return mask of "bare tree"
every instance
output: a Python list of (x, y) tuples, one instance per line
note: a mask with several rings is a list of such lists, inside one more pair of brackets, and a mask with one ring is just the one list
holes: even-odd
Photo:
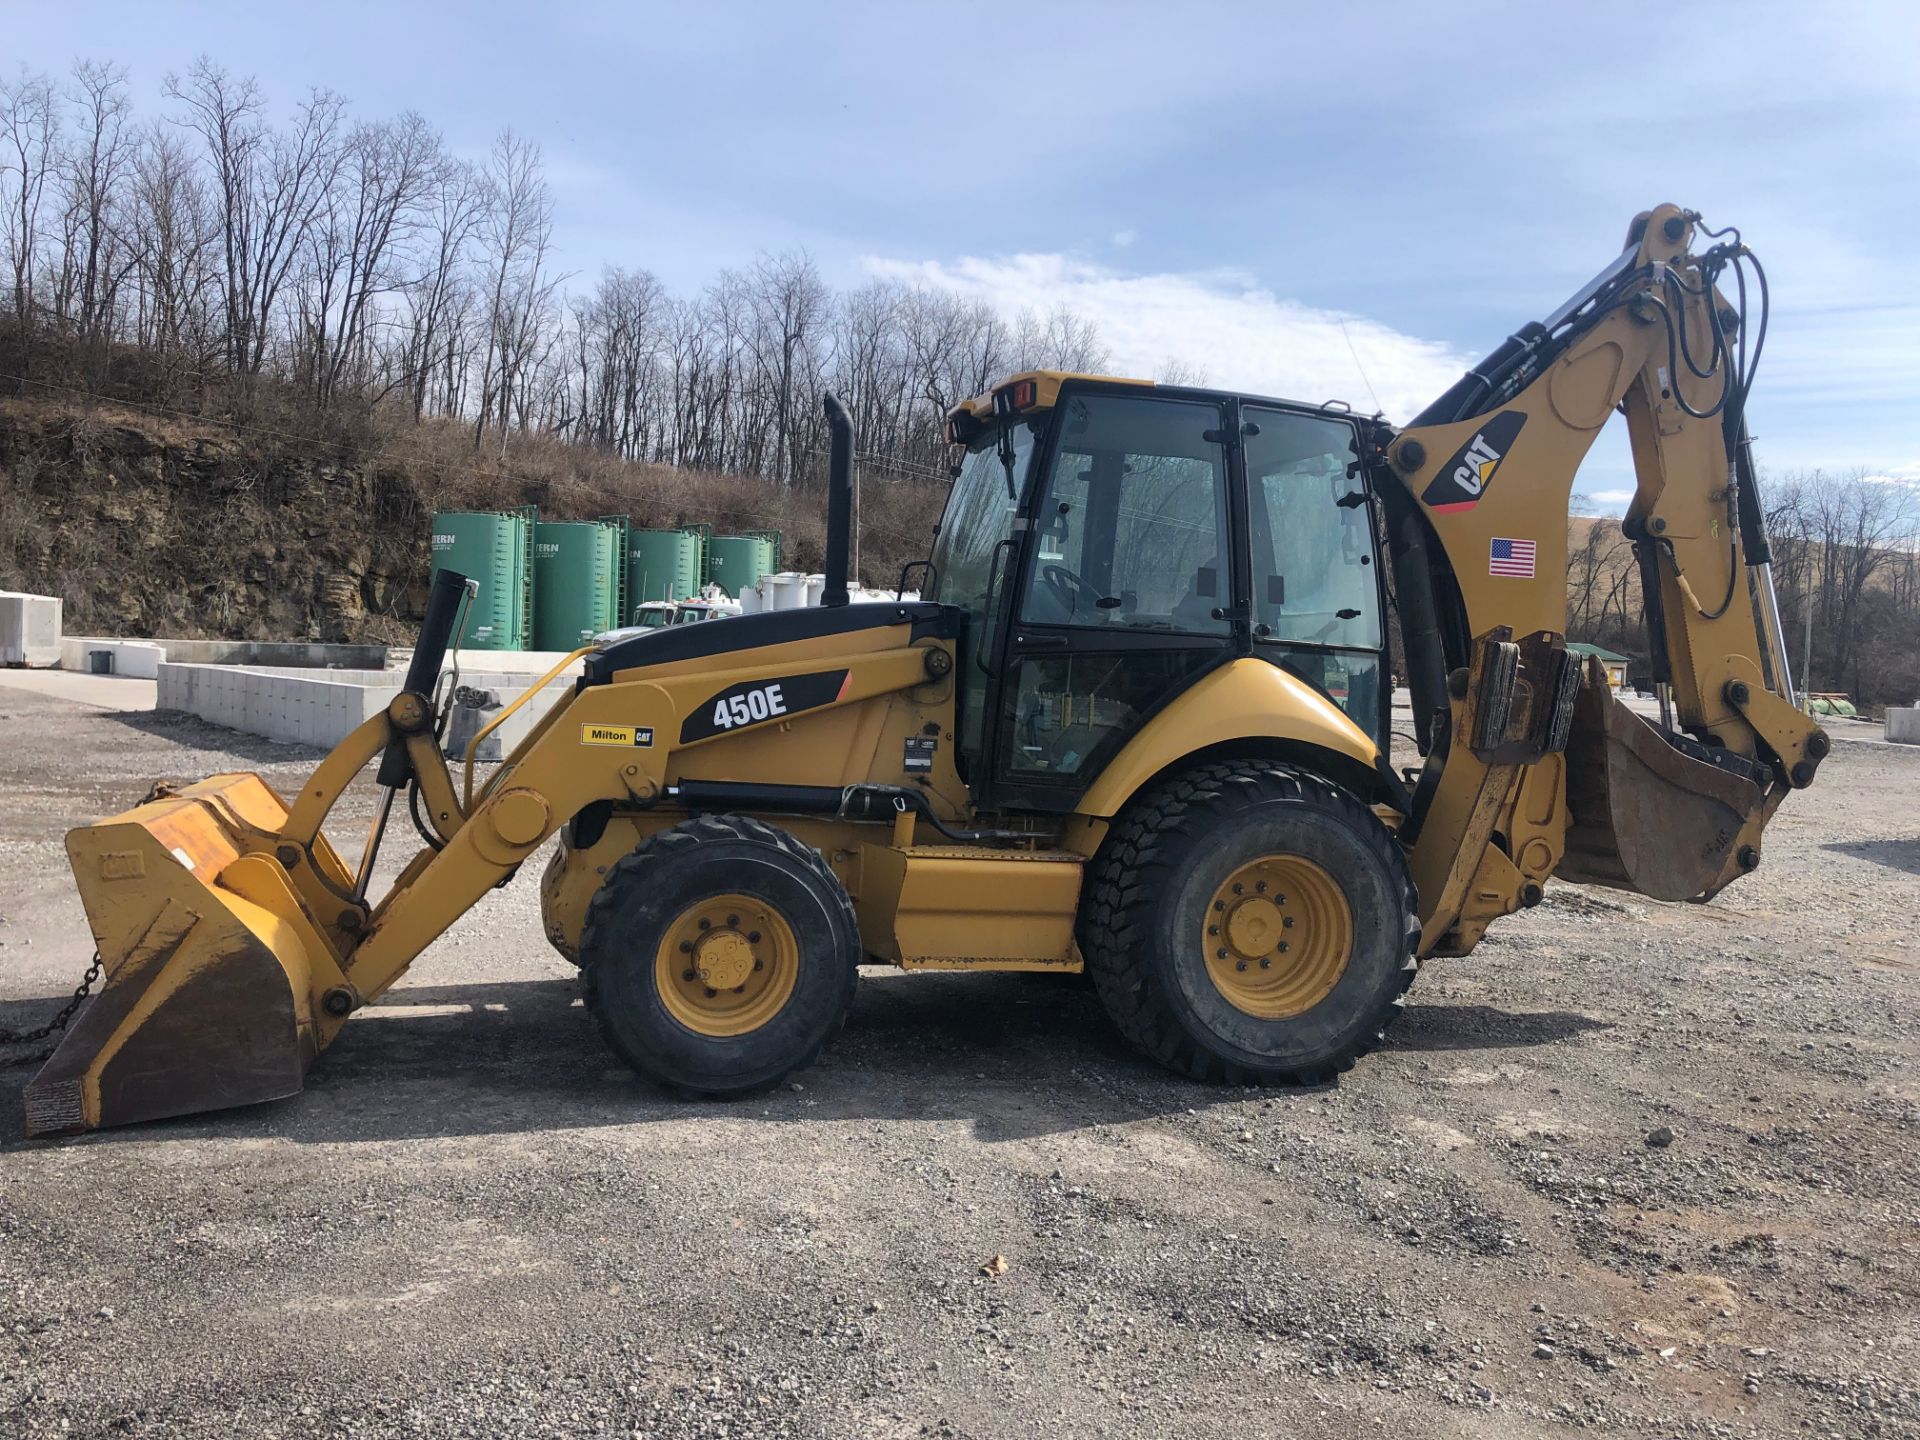
[(504, 456), (520, 384), (543, 323), (547, 320), (560, 279), (547, 273), (553, 221), (553, 201), (543, 175), (539, 147), (507, 130), (495, 142), (485, 174), (486, 196), (478, 231), (489, 284), (485, 338), (474, 440), (476, 450), (481, 449), (489, 420), (499, 428), (499, 453)]
[[(799, 252), (760, 257), (746, 283), (753, 324), (746, 334), (760, 384), (766, 386), (772, 432), (770, 450), (775, 459), (775, 478), (791, 485), (803, 464), (804, 435), (809, 433), (796, 416), (796, 382), (812, 368), (812, 349), (830, 307), (830, 297), (809, 255)], [(810, 425), (813, 406), (806, 407)]]
[(146, 133), (136, 155), (129, 207), (130, 245), (137, 262), (138, 293), (133, 335), (137, 344), (157, 356), (164, 367), (197, 368), (213, 361), (219, 325), (212, 311), (218, 288), (215, 227), (207, 194), (186, 142), (171, 127), (155, 126)]
[(64, 245), (53, 311), (81, 344), (90, 364), (98, 365), (110, 335), (119, 286), (136, 258), (129, 253), (120, 209), (124, 177), (131, 164), (133, 148), (125, 68), (85, 60), (75, 63), (69, 99), (76, 123), (74, 144), (61, 160)]
[(341, 182), (328, 190), (324, 203), (324, 223), (315, 227), (308, 240), (315, 259), (311, 272), (310, 338), (312, 382), (316, 401), (324, 410), (335, 403), (344, 373), (356, 366), (364, 379), (371, 371), (369, 328), (376, 316), (376, 301), (401, 289), (407, 279), (401, 267), (404, 249), (427, 222), (426, 209), (448, 163), (438, 137), (416, 113), (409, 112), (394, 120), (357, 125), (347, 138)]
[(22, 66), (13, 81), (0, 81), (0, 191), (5, 191), (4, 231), (12, 283), (13, 314), (21, 330), (22, 368), (26, 368), (35, 316), (34, 284), (42, 205), (55, 160), (59, 123), (56, 92), (47, 75), (30, 73)]
[(439, 409), (450, 412), (457, 407), (457, 370), (465, 369), (461, 339), (473, 295), (465, 272), (475, 231), (483, 212), (487, 186), (472, 166), (448, 157), (436, 171), (421, 226), (421, 248), (414, 277), (407, 287), (408, 325), (401, 365), (401, 381), (407, 389), (416, 421), (426, 412), (435, 371), (444, 368)]
[(330, 92), (316, 89), (300, 104), (290, 129), (274, 132), (261, 120), (265, 100), (252, 77), (235, 78), (203, 56), (183, 78), (168, 76), (165, 91), (185, 107), (181, 122), (202, 136), (215, 177), (225, 263), (224, 305), (229, 369), (234, 375), (258, 375), (266, 360), (273, 335), (273, 319), (289, 276), (326, 204), (346, 156), (338, 137), (345, 101)]

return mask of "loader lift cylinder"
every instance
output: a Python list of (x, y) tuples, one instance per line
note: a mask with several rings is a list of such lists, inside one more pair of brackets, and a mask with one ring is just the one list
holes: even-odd
[[(443, 569), (435, 573), (419, 637), (406, 674), (403, 689), (431, 700), (470, 581), (466, 577), (450, 570)], [(397, 735), (387, 744), (378, 775), (378, 783), (392, 791), (415, 778), (403, 735)]]
[[(402, 689), (425, 703), (417, 709), (433, 724), (432, 697), (470, 582), (466, 576), (444, 568), (434, 575), (420, 634)], [(405, 736), (397, 727), (381, 759), (377, 780), (382, 790), (355, 876), (353, 892), (354, 900), (364, 902), (396, 792), (416, 778)]]

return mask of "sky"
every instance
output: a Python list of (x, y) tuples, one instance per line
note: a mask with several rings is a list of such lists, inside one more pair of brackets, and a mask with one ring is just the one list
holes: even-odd
[[(344, 93), (363, 117), (418, 110), (462, 153), (480, 156), (503, 126), (540, 142), (556, 197), (559, 263), (588, 282), (605, 264), (649, 269), (682, 294), (763, 253), (805, 249), (836, 286), (888, 275), (978, 296), (1014, 314), (1066, 303), (1095, 321), (1120, 373), (1153, 375), (1171, 361), (1213, 384), (1309, 400), (1339, 398), (1403, 421), (1522, 323), (1543, 317), (1617, 253), (1633, 214), (1667, 200), (1737, 226), (1766, 266), (1775, 304), (1749, 418), (1763, 468), (1920, 477), (1920, 280), (1913, 226), (1920, 213), (1920, 4), (1868, 3), (1372, 3), (939, 5), (566, 3), (99, 4), (8, 4), (0, 21), (0, 65), (61, 72), (80, 55), (127, 65), (143, 115), (163, 112), (163, 78), (203, 53), (258, 80), (281, 111), (316, 84)], [(1625, 437), (1609, 426), (1575, 488), (1617, 509), (1632, 483)]]

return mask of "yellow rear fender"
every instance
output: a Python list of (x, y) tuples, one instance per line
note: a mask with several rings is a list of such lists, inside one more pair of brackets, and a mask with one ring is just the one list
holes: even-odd
[(1209, 673), (1151, 719), (1108, 765), (1077, 807), (1082, 816), (1104, 819), (1118, 814), (1132, 798), (1160, 778), (1199, 761), (1227, 756), (1270, 756), (1309, 768), (1372, 802), (1400, 793), (1379, 746), (1332, 700), (1298, 677), (1264, 660), (1241, 657)]

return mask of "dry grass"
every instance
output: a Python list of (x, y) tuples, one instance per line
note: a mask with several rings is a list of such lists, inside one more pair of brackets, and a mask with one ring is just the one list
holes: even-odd
[[(471, 427), (432, 421), (400, 430), (372, 444), (376, 464), (396, 466), (409, 476), (425, 510), (489, 509), (531, 504), (553, 519), (586, 519), (608, 514), (626, 514), (637, 528), (671, 528), (704, 522), (720, 533), (772, 528), (783, 533), (785, 563), (794, 568), (817, 572), (824, 562), (826, 495), (819, 483), (783, 486), (755, 476), (724, 475), (632, 461), (540, 434), (511, 437), (504, 461), (474, 451)], [(937, 483), (874, 477), (866, 478), (861, 494), (862, 580), (871, 584), (890, 584), (906, 561), (925, 557), (946, 490)]]
[[(755, 476), (724, 475), (633, 461), (540, 433), (511, 435), (502, 457), (498, 434), (488, 433), (477, 450), (470, 423), (434, 418), (417, 423), (403, 406), (384, 406), (369, 412), (318, 413), (298, 395), (269, 380), (257, 381), (245, 395), (183, 395), (155, 386), (162, 399), (137, 398), (141, 376), (118, 376), (123, 397), (100, 396), (56, 375), (0, 401), (0, 424), (35, 431), (61, 430), (76, 453), (110, 430), (125, 429), (169, 450), (217, 452), (272, 470), (275, 466), (321, 462), (357, 470), (400, 492), (401, 504), (381, 522), (413, 527), (423, 544), (433, 511), (537, 506), (548, 517), (573, 520), (624, 513), (637, 528), (671, 528), (704, 522), (720, 533), (777, 528), (784, 537), (784, 564), (808, 571), (821, 569), (825, 546), (825, 494), (818, 482), (783, 486)], [(890, 584), (907, 561), (925, 557), (945, 493), (943, 485), (875, 473), (865, 480), (861, 500), (861, 581)]]

